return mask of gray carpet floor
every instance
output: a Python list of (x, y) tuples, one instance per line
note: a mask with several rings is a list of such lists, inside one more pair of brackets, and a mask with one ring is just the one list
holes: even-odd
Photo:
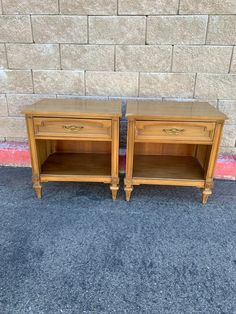
[(154, 186), (140, 186), (135, 188), (130, 204), (125, 202), (123, 190), (121, 190), (117, 202), (112, 202), (108, 185), (80, 183), (49, 183), (44, 185), (43, 200), (37, 200), (31, 187), (31, 169), (0, 168), (0, 314), (75, 313), (181, 313), (236, 314), (236, 182), (224, 181), (216, 181), (214, 193), (206, 206), (201, 206), (200, 190), (193, 188)]

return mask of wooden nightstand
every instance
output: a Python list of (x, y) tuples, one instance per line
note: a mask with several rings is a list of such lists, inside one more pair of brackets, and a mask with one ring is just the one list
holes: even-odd
[(114, 201), (117, 196), (119, 180), (119, 118), (121, 115), (121, 101), (73, 100), (55, 100), (54, 99), (41, 101), (31, 106), (24, 107), (23, 112), (25, 113), (31, 154), (33, 186), (36, 192), (37, 197), (41, 198), (43, 182), (56, 181), (95, 182), (109, 183)]
[(212, 193), (214, 169), (224, 123), (226, 116), (208, 103), (190, 103), (139, 101), (129, 101), (127, 105), (128, 130), (127, 143), (126, 175), (125, 180), (126, 201), (129, 201), (134, 185), (147, 184), (171, 185), (182, 186), (194, 186), (202, 189), (202, 202), (205, 204)]

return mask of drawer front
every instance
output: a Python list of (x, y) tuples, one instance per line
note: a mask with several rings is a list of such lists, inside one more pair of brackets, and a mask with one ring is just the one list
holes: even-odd
[(214, 134), (215, 127), (215, 123), (187, 122), (177, 122), (155, 121), (136, 121), (136, 140), (164, 140), (173, 141), (171, 140), (178, 141), (195, 141), (212, 142)]
[(35, 136), (42, 137), (76, 137), (81, 138), (102, 139), (111, 139), (111, 120), (75, 119), (51, 118), (34, 118), (34, 126)]

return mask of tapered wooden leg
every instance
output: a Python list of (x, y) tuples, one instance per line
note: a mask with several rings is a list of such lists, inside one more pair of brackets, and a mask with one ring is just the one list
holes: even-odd
[(208, 200), (209, 194), (207, 194), (203, 193), (202, 196), (202, 203), (205, 205), (206, 204)]
[(34, 174), (32, 176), (33, 187), (35, 191), (37, 198), (40, 199), (42, 198), (42, 187), (39, 176), (40, 175)]
[(114, 202), (117, 198), (118, 190), (119, 190), (119, 186), (117, 185), (111, 185), (110, 187), (112, 194), (112, 198)]
[(210, 195), (212, 195), (213, 183), (212, 179), (211, 181), (206, 182), (205, 187), (202, 191), (202, 203), (205, 204), (206, 204)]
[(40, 199), (42, 198), (42, 184), (41, 186), (40, 182), (37, 182), (33, 184), (33, 187), (35, 191), (37, 198)]
[(133, 189), (133, 187), (125, 187), (125, 190), (124, 188), (126, 195), (126, 201), (128, 201), (129, 203)]
[(133, 189), (132, 181), (129, 177), (128, 180), (126, 177), (124, 181), (125, 186), (124, 191), (125, 189), (126, 197), (126, 201), (130, 201), (131, 196)]
[(112, 193), (112, 198), (114, 202), (117, 198), (117, 196), (119, 188), (119, 178), (117, 177), (113, 177), (111, 182), (110, 189)]

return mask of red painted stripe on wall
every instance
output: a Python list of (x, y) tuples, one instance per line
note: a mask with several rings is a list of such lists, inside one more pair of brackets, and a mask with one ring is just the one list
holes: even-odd
[(236, 180), (236, 155), (219, 155), (216, 166), (215, 171), (215, 178), (223, 179)]
[(0, 145), (0, 165), (7, 166), (27, 167), (31, 166), (29, 149), (27, 143), (9, 142), (1, 142)]

